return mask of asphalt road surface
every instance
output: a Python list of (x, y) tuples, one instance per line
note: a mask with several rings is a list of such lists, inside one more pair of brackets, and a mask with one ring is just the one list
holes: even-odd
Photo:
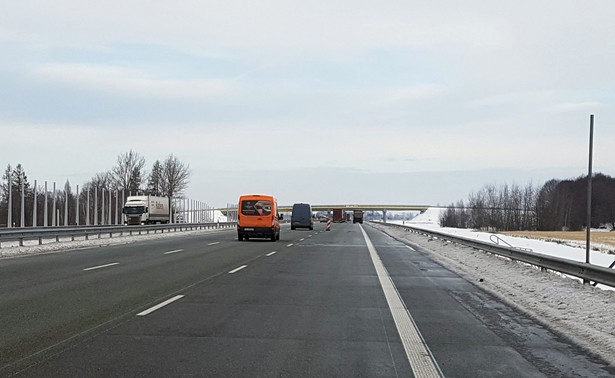
[(613, 376), (615, 369), (526, 315), (514, 309), (427, 258), (419, 249), (408, 246), (364, 224), (333, 224), (332, 231), (324, 231), (325, 224), (317, 223), (314, 231), (282, 229), (281, 241), (255, 240), (239, 242), (234, 231), (219, 231), (143, 242), (0, 260), (0, 376), (46, 377), (91, 376), (243, 376), (438, 377), (522, 377)]

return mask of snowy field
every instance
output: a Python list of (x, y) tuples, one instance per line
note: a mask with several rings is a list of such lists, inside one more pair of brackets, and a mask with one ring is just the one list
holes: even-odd
[[(586, 254), (585, 243), (572, 241), (568, 241), (564, 244), (550, 241), (543, 241), (519, 237), (507, 236), (509, 235), (496, 234), (501, 239), (515, 248), (526, 248), (538, 253), (554, 256), (581, 262), (585, 262)], [(477, 232), (469, 229), (447, 228), (440, 227), (438, 222), (440, 214), (443, 209), (433, 209), (429, 208), (425, 213), (421, 214), (409, 221), (389, 221), (389, 223), (404, 224), (417, 228), (436, 231), (462, 237), (474, 239), (486, 242), (491, 242), (490, 237), (495, 234), (487, 232)], [(615, 255), (607, 253), (615, 247), (597, 244), (592, 244), (590, 254), (590, 263), (597, 265), (607, 267), (615, 260)], [(595, 230), (594, 232), (606, 232), (603, 230)]]
[[(611, 364), (615, 366), (615, 322), (612, 317), (615, 312), (615, 290), (584, 285), (577, 278), (569, 278), (552, 272), (546, 273), (527, 265), (470, 248), (462, 247), (440, 240), (436, 240), (398, 228), (375, 224), (377, 228), (386, 230), (391, 235), (419, 246), (438, 262), (506, 302), (518, 308), (541, 322), (547, 327), (574, 341), (578, 344), (599, 355)], [(533, 251), (585, 262), (585, 249), (549, 242), (499, 235), (514, 247), (531, 248)], [(439, 211), (431, 209), (404, 224), (414, 227), (454, 234), (460, 236), (488, 241), (491, 234), (451, 228), (442, 228), (438, 225)], [(591, 263), (607, 266), (614, 260), (615, 256), (597, 251), (592, 251)]]

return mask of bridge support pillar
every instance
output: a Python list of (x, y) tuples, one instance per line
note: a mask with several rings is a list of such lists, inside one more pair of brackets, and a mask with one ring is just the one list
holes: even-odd
[(387, 210), (385, 209), (383, 209), (383, 220), (382, 218), (383, 223), (387, 223)]

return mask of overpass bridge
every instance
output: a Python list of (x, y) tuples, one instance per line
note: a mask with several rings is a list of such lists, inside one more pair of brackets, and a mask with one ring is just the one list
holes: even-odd
[[(338, 204), (336, 205), (312, 205), (312, 211), (330, 211), (334, 209), (341, 209), (350, 211), (352, 210), (375, 211), (419, 211), (423, 212), (431, 206), (423, 205), (395, 205), (353, 204)], [(292, 205), (288, 206), (278, 206), (278, 210), (281, 212), (290, 212), (292, 209)]]
[[(329, 212), (335, 209), (341, 209), (345, 211), (361, 210), (366, 211), (379, 211), (383, 212), (383, 220), (386, 220), (386, 213), (389, 211), (418, 211), (422, 212), (426, 211), (429, 207), (434, 207), (427, 205), (406, 205), (366, 204), (338, 204), (328, 205), (312, 205), (312, 211), (325, 211)], [(217, 209), (225, 215), (231, 217), (228, 219), (236, 219), (238, 209), (229, 207), (225, 209)], [(284, 205), (282, 206), (278, 206), (278, 211), (281, 213), (287, 213), (292, 211), (292, 205)]]

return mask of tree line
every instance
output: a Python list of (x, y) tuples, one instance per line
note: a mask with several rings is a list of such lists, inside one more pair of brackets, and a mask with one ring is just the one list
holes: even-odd
[[(537, 187), (530, 183), (524, 187), (505, 184), (499, 187), (487, 185), (477, 192), (469, 194), (467, 202), (461, 201), (452, 204), (441, 214), (440, 223), (443, 227), (469, 228), (490, 231), (540, 230), (544, 231), (583, 230), (587, 223), (587, 196), (588, 176), (582, 176), (575, 179), (560, 180), (556, 179), (549, 180), (541, 187)], [(598, 173), (592, 176), (592, 212), (591, 227), (595, 228), (607, 225), (611, 228), (615, 228), (615, 179), (607, 175)]]
[[(21, 200), (23, 187), (25, 226), (33, 226), (35, 207), (37, 225), (51, 224), (54, 216), (59, 218), (59, 224), (76, 224), (78, 218), (85, 224), (86, 215), (90, 215), (89, 224), (106, 223), (105, 219), (118, 217), (124, 203), (120, 203), (125, 196), (145, 194), (173, 198), (182, 195), (189, 183), (190, 175), (189, 165), (185, 164), (172, 154), (162, 161), (156, 160), (153, 164), (151, 170), (147, 173), (145, 158), (131, 150), (119, 155), (115, 165), (111, 170), (96, 174), (81, 187), (77, 195), (68, 179), (62, 188), (45, 187), (39, 181), (34, 188), (21, 164), (17, 164), (13, 169), (9, 163), (4, 172), (0, 186), (0, 225), (6, 225), (9, 211), (9, 197), (11, 201), (11, 213), (13, 222), (19, 225), (21, 217)], [(94, 221), (95, 209), (100, 211), (99, 220)], [(47, 200), (47, 222), (44, 218), (46, 198)], [(58, 214), (50, 214), (56, 209)], [(78, 202), (80, 208), (76, 208)]]

